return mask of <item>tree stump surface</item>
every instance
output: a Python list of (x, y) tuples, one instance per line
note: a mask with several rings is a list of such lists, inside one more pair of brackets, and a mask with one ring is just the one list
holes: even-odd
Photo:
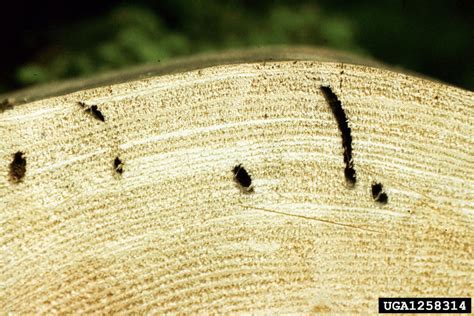
[[(449, 297), (474, 295), (474, 192), (474, 93), (427, 79), (401, 73), (376, 64), (368, 66), (306, 48), (264, 52), (260, 57), (251, 52), (207, 63), (180, 62), (177, 67), (125, 72), (125, 75), (72, 83), (22, 92), (27, 103), (10, 107), (4, 105), (0, 113), (0, 255), (1, 283), (0, 311), (21, 314), (242, 312), (301, 313), (335, 312), (378, 313), (378, 297)], [(240, 185), (234, 171), (243, 169), (251, 178), (251, 186)], [(344, 172), (350, 166), (355, 172), (355, 184)]]

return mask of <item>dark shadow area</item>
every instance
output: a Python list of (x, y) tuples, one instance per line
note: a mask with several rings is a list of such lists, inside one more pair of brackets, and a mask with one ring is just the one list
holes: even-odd
[(155, 63), (176, 57), (196, 53), (226, 49), (281, 44), (303, 44), (323, 46), (373, 57), (381, 61), (421, 73), (470, 90), (474, 90), (474, 40), (474, 2), (470, 0), (395, 1), (348, 1), (336, 0), (306, 1), (270, 0), (252, 1), (248, 0), (234, 1), (205, 0), (197, 1), (180, 0), (94, 1), (66, 2), (57, 0), (45, 2), (11, 2), (3, 5), (0, 26), (2, 42), (0, 73), (0, 93), (48, 81), (84, 76), (143, 63)]

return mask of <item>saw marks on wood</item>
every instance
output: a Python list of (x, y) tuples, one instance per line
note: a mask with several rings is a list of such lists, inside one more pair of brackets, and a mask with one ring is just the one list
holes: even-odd
[[(294, 62), (265, 62), (212, 67), (82, 91), (9, 108), (0, 114), (0, 191), (1, 311), (20, 313), (101, 313), (298, 312), (345, 312), (376, 313), (379, 296), (471, 296), (473, 291), (474, 160), (473, 93), (385, 70), (345, 64), (341, 75), (341, 64), (304, 61)], [(342, 106), (351, 128), (351, 157), (345, 157), (340, 128), (320, 88), (329, 86)], [(18, 151), (25, 155), (28, 169), (19, 183), (9, 181), (13, 156)], [(343, 174), (349, 160), (357, 163), (357, 183), (349, 190)], [(77, 105), (77, 101), (92, 110), (87, 114)], [(389, 197), (388, 204), (379, 199), (384, 192)], [(103, 117), (93, 114), (93, 104)]]

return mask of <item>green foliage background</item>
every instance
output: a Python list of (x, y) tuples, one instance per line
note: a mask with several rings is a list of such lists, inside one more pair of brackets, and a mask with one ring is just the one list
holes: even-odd
[(170, 0), (166, 1), (136, 1), (132, 3), (122, 2), (112, 5), (110, 10), (97, 16), (92, 16), (48, 31), (48, 39), (31, 59), (16, 68), (14, 76), (15, 85), (21, 87), (66, 78), (89, 75), (99, 72), (142, 63), (164, 61), (173, 57), (208, 51), (273, 44), (306, 44), (324, 46), (372, 56), (384, 62), (420, 72), (474, 91), (474, 25), (471, 13), (459, 8), (454, 1), (270, 1), (228, 1), (208, 0), (204, 1)]

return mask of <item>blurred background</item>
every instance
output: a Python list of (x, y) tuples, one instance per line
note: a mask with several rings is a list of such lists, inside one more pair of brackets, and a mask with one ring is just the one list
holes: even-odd
[(0, 93), (50, 81), (81, 76), (90, 76), (96, 73), (143, 63), (162, 62), (174, 57), (232, 48), (253, 47), (275, 44), (305, 44), (321, 46), (352, 52), (421, 73), (469, 90), (474, 90), (474, 0), (443, 0), (421, 1), (417, 0), (357, 1), (328, 0), (312, 1), (284, 0), (169, 0), (153, 1), (149, 0), (121, 1), (100, 0), (94, 1), (52, 1), (12, 2), (2, 9), (0, 28), (2, 41), (0, 69)]

